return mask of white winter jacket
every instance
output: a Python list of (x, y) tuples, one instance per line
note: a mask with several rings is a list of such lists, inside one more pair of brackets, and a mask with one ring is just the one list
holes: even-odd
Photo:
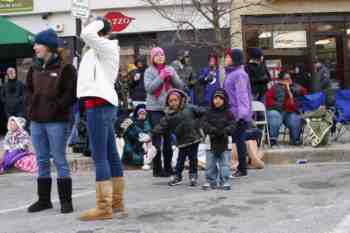
[(116, 106), (118, 105), (118, 97), (115, 88), (115, 84), (118, 74), (120, 49), (117, 40), (111, 40), (99, 36), (98, 32), (105, 26), (101, 20), (96, 20), (88, 25), (82, 30), (81, 37), (86, 44), (90, 48), (84, 55), (79, 67), (77, 87), (77, 94), (78, 98), (87, 97), (97, 97), (105, 99), (110, 103)]

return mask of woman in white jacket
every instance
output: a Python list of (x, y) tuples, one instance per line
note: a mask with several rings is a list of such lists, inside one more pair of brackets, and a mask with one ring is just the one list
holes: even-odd
[(118, 98), (114, 86), (117, 77), (119, 64), (119, 50), (118, 41), (109, 39), (111, 31), (111, 24), (106, 20), (101, 18), (92, 22), (83, 29), (81, 36), (85, 43), (90, 48), (85, 54), (80, 65), (78, 76), (77, 94), (84, 102), (87, 119), (87, 126), (96, 174), (96, 208), (83, 212), (80, 216), (80, 220), (87, 221), (93, 220), (112, 219), (112, 212), (126, 213), (123, 202), (124, 183), (123, 176), (123, 170), (121, 162), (117, 152), (113, 124), (116, 114), (116, 107), (118, 102)]

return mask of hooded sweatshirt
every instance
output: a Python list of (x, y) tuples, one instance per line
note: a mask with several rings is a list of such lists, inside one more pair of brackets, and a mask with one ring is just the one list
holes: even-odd
[[(219, 155), (228, 149), (228, 136), (231, 135), (234, 130), (236, 125), (234, 119), (234, 118), (229, 110), (229, 99), (227, 94), (225, 90), (220, 88), (215, 91), (212, 96), (211, 101), (211, 108), (204, 115), (201, 121), (201, 128), (204, 130), (205, 134), (209, 135), (210, 139), (211, 149), (213, 153)], [(217, 96), (220, 96), (224, 101), (223, 107), (217, 108), (213, 105), (213, 99)]]
[(157, 134), (174, 133), (176, 137), (176, 143), (177, 147), (181, 148), (189, 146), (198, 143), (202, 140), (203, 136), (200, 130), (199, 120), (205, 112), (205, 108), (201, 108), (187, 103), (188, 99), (186, 93), (178, 89), (171, 89), (166, 98), (168, 101), (169, 96), (175, 92), (180, 96), (181, 100), (180, 106), (178, 110), (174, 110), (170, 108), (167, 100), (165, 111), (166, 116), (162, 118), (159, 124), (154, 127), (153, 132)]

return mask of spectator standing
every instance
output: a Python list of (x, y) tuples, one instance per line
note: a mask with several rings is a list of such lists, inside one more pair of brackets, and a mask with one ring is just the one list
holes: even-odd
[(216, 89), (220, 88), (220, 73), (218, 65), (218, 56), (215, 54), (210, 54), (208, 60), (208, 67), (205, 68), (201, 70), (198, 77), (198, 81), (195, 88), (194, 101), (195, 104), (201, 106), (210, 106), (211, 100), (211, 98)]
[(326, 106), (334, 106), (335, 102), (335, 94), (332, 88), (332, 84), (331, 80), (330, 71), (328, 67), (322, 62), (319, 60), (317, 60), (314, 65), (315, 72), (312, 81), (312, 92), (314, 93), (323, 91), (326, 96)]
[(195, 80), (195, 76), (196, 76), (192, 66), (191, 63), (190, 51), (186, 50), (184, 51), (180, 50), (179, 52), (176, 60), (172, 62), (171, 66), (173, 67), (179, 76), (182, 81), (183, 81), (185, 85), (185, 89), (186, 93), (190, 96), (192, 96), (192, 91)]
[(111, 219), (113, 211), (123, 215), (127, 215), (124, 204), (124, 189), (125, 189), (122, 164), (117, 151), (114, 130), (114, 124), (116, 113), (116, 106), (118, 106), (118, 97), (114, 87), (117, 76), (118, 78), (119, 58), (119, 50), (118, 41), (113, 41), (109, 39), (112, 29), (111, 24), (105, 19), (100, 18), (90, 22), (82, 31), (81, 36), (83, 40), (90, 48), (84, 55), (79, 68), (77, 92), (79, 98), (83, 99), (84, 103), (91, 152), (95, 167), (96, 207), (86, 211), (80, 215), (80, 220), (87, 221)]
[(179, 149), (178, 159), (176, 165), (176, 169), (175, 176), (172, 176), (168, 186), (174, 186), (180, 184), (182, 181), (182, 173), (184, 169), (185, 162), (187, 157), (189, 158), (189, 172), (190, 186), (196, 186), (198, 177), (198, 147), (203, 135), (201, 133), (199, 126), (199, 118), (203, 115), (204, 111), (200, 108), (187, 103), (187, 96), (182, 90), (174, 89), (169, 92), (166, 102), (166, 106), (165, 110), (166, 116), (161, 119), (159, 124), (154, 127), (153, 132), (156, 134), (164, 134), (173, 133), (176, 137), (176, 145)]
[(131, 84), (130, 91), (130, 96), (133, 101), (139, 101), (144, 102), (146, 99), (146, 92), (144, 82), (144, 75), (145, 71), (147, 68), (147, 62), (145, 57), (140, 57), (136, 59), (135, 63), (136, 69), (131, 72), (130, 73)]
[(201, 126), (207, 136), (208, 134), (210, 138), (210, 151), (207, 151), (206, 158), (206, 177), (207, 183), (201, 187), (205, 190), (218, 188), (218, 178), (220, 179), (219, 183), (219, 187), (225, 190), (230, 190), (231, 188), (228, 182), (230, 174), (229, 163), (230, 155), (228, 151), (228, 136), (231, 135), (235, 128), (235, 121), (229, 109), (229, 99), (224, 89), (217, 89), (214, 93), (212, 99), (210, 110), (204, 114)]
[(58, 50), (58, 38), (56, 33), (51, 28), (36, 35), (34, 43), (34, 49), (36, 56), (34, 63), (29, 70), (26, 81), (26, 113), (27, 117), (31, 122), (31, 128), (32, 142), (37, 156), (38, 168), (37, 188), (39, 200), (33, 204), (28, 209), (29, 212), (36, 212), (52, 208), (51, 197), (51, 186), (52, 180), (51, 175), (50, 160), (52, 157), (57, 169), (57, 177), (58, 192), (61, 205), (61, 213), (69, 213), (73, 211), (72, 198), (72, 183), (69, 166), (66, 157), (67, 129), (70, 116), (70, 111), (76, 99), (76, 70), (73, 65), (68, 64), (62, 50)]
[[(163, 110), (166, 102), (167, 95), (172, 88), (184, 89), (184, 84), (173, 67), (166, 65), (166, 57), (163, 49), (155, 46), (150, 53), (150, 58), (151, 64), (146, 70), (144, 75), (145, 87), (147, 93), (146, 102), (146, 107), (153, 127), (159, 123), (164, 114)], [(162, 137), (158, 135), (153, 135), (152, 140), (154, 145), (157, 149), (157, 154), (153, 161), (153, 176), (158, 177), (168, 177), (173, 174), (171, 163), (172, 159), (171, 134), (165, 133), (162, 141)], [(163, 160), (164, 166), (162, 166), (162, 153), (163, 155)]]
[(230, 58), (232, 61), (232, 65), (229, 72), (226, 77), (224, 83), (224, 87), (229, 97), (230, 102), (229, 106), (230, 110), (234, 117), (237, 122), (237, 126), (232, 135), (233, 139), (236, 143), (239, 162), (238, 170), (232, 175), (236, 177), (247, 176), (247, 163), (246, 159), (247, 155), (246, 138), (245, 132), (249, 127), (252, 121), (252, 96), (250, 82), (248, 74), (245, 71), (243, 65), (244, 61), (243, 52), (239, 49), (231, 49), (231, 56), (226, 56), (226, 64), (229, 65)]
[(249, 76), (251, 84), (253, 97), (254, 99), (259, 101), (264, 102), (264, 98), (267, 90), (267, 86), (271, 79), (270, 75), (264, 63), (264, 59), (262, 50), (259, 48), (252, 48), (250, 52), (250, 59), (248, 63), (245, 67), (245, 69)]
[(7, 69), (7, 80), (3, 86), (2, 88), (1, 95), (2, 102), (4, 103), (5, 112), (7, 119), (11, 116), (23, 117), (24, 115), (24, 93), (25, 89), (23, 83), (17, 79), (17, 74), (15, 68), (11, 67)]

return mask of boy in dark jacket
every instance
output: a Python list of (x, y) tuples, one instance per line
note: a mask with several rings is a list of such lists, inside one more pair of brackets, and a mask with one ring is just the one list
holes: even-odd
[(235, 123), (234, 118), (229, 110), (229, 99), (227, 94), (224, 89), (218, 89), (213, 93), (211, 104), (211, 108), (204, 116), (201, 122), (201, 126), (206, 134), (210, 136), (211, 150), (207, 152), (206, 161), (206, 175), (207, 183), (202, 186), (203, 190), (208, 190), (209, 188), (216, 189), (217, 187), (217, 179), (220, 178), (220, 187), (224, 190), (230, 190), (230, 184), (228, 183), (229, 177), (229, 159), (230, 155), (227, 150), (228, 144), (228, 136), (231, 135), (235, 128)]
[(188, 155), (190, 167), (189, 171), (190, 185), (195, 187), (197, 183), (197, 172), (198, 160), (197, 156), (199, 144), (203, 137), (199, 129), (199, 118), (201, 117), (205, 110), (194, 106), (187, 103), (187, 96), (183, 91), (176, 89), (172, 89), (167, 96), (165, 112), (166, 116), (162, 118), (159, 124), (154, 127), (153, 132), (157, 134), (172, 133), (176, 135), (176, 145), (179, 149), (178, 160), (177, 160), (175, 176), (172, 176), (168, 186), (179, 185), (182, 181), (182, 175), (186, 158)]

